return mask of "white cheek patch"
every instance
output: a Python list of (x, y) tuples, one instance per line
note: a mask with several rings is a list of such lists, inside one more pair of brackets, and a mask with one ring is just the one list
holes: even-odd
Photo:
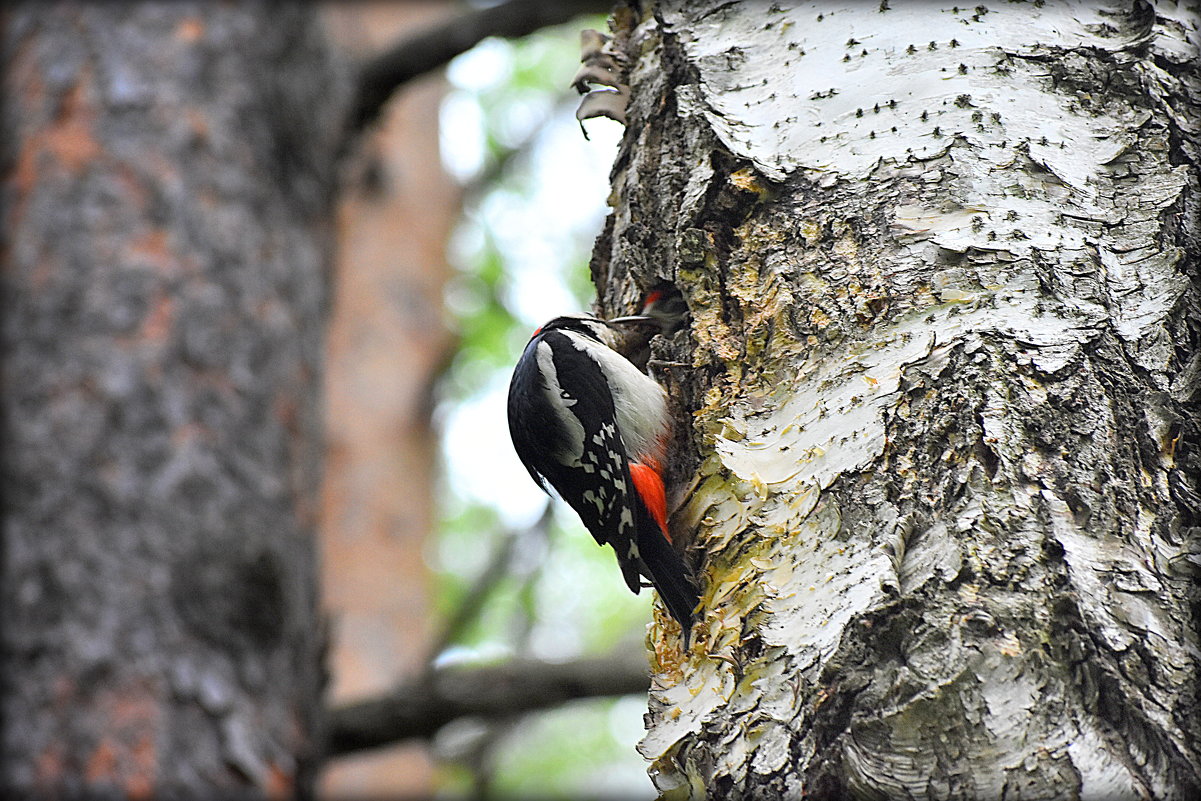
[(536, 346), (536, 358), (540, 371), (546, 382), (545, 390), (552, 409), (562, 427), (567, 433), (564, 451), (555, 455), (559, 461), (571, 467), (581, 467), (584, 450), (585, 432), (582, 423), (569, 411), (577, 402), (559, 385), (553, 362), (553, 351), (550, 345), (543, 341)]

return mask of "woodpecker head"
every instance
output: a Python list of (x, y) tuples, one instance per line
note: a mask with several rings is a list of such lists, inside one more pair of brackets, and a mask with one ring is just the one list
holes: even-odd
[(645, 297), (639, 314), (630, 316), (615, 318), (609, 321), (610, 324), (643, 324), (643, 330), (649, 329), (650, 333), (670, 334), (680, 329), (684, 324), (689, 311), (687, 305), (678, 289), (668, 284), (651, 290)]
[(664, 288), (657, 288), (648, 293), (645, 298), (641, 314), (651, 318), (657, 322), (663, 333), (670, 333), (676, 331), (683, 325), (689, 310), (682, 294), (676, 289), (670, 285)]
[(606, 336), (608, 329), (606, 322), (592, 316), (580, 314), (572, 314), (555, 317), (534, 331), (530, 339), (532, 339), (551, 331), (568, 331), (578, 333), (607, 345)]
[(557, 330), (574, 332), (586, 336), (613, 349), (617, 343), (614, 334), (614, 327), (629, 323), (642, 322), (651, 318), (640, 316), (624, 317), (606, 321), (589, 315), (579, 314), (572, 314), (555, 317), (533, 332), (532, 339), (551, 331)]

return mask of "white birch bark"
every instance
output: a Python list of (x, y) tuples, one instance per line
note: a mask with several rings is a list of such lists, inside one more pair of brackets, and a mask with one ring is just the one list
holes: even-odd
[(661, 611), (653, 630), (655, 684), (642, 751), (665, 798), (1194, 798), (1201, 789), (1197, 695), (1201, 338), (1197, 172), (1201, 89), (1196, 4), (989, 3), (975, 7), (908, 3), (751, 3), (675, 0), (615, 15), (616, 42), (629, 61), (629, 129), (614, 172), (614, 210), (592, 266), (607, 311), (624, 311), (655, 281), (674, 281), (689, 302), (691, 324), (654, 355), (689, 364), (660, 371), (681, 408), (673, 475), (676, 537), (690, 539), (702, 579), (703, 620), (687, 653)]

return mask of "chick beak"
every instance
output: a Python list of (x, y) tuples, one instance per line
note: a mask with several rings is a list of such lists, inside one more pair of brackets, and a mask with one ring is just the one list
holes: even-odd
[(629, 315), (603, 321), (611, 325), (618, 325), (642, 323), (648, 322), (658, 324), (654, 317), (646, 315)]

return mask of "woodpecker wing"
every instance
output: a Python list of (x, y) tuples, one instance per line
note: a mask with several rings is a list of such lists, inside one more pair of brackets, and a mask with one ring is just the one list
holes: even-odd
[(554, 412), (548, 406), (543, 398), (544, 391), (536, 360), (536, 348), (540, 337), (535, 336), (527, 345), (514, 370), (511, 380), (507, 404), (507, 414), (511, 438), (516, 452), (521, 462), (537, 485), (549, 494), (546, 479), (536, 466), (541, 464), (540, 449), (534, 446), (540, 441), (549, 442), (563, 436), (555, 430), (544, 433), (554, 419)]
[(577, 513), (597, 542), (614, 546), (627, 585), (636, 593), (640, 590), (637, 522), (628, 459), (618, 426), (612, 395), (598, 362), (573, 340), (582, 334), (552, 329), (533, 337), (519, 361), (510, 388), (508, 411), (510, 430), (518, 455), (539, 485), (548, 482)]

